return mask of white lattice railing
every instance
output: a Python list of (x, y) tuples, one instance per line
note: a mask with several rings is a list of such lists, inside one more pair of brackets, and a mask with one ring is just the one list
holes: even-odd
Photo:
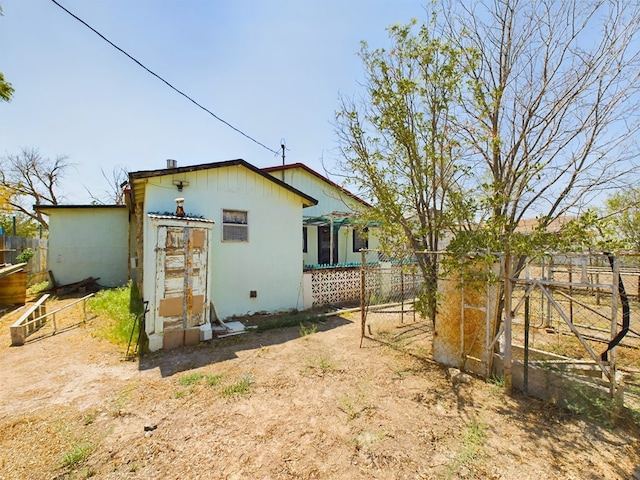
[(360, 267), (339, 267), (337, 268), (327, 268), (307, 270), (304, 275), (310, 276), (311, 281), (306, 283), (310, 291), (304, 296), (308, 299), (306, 303), (310, 303), (309, 307), (314, 307), (334, 304), (339, 305), (350, 303), (358, 303), (360, 298)]
[[(330, 305), (360, 304), (361, 291), (361, 266), (342, 267), (310, 269), (304, 271), (305, 280), (304, 284), (305, 308), (309, 308)], [(394, 294), (406, 293), (410, 290), (415, 290), (416, 286), (421, 281), (411, 280), (409, 276), (402, 277), (402, 265), (386, 262), (367, 267), (367, 294), (382, 298)]]

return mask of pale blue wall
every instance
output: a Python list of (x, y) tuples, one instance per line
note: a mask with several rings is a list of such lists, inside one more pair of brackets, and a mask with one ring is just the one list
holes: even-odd
[[(146, 213), (153, 212), (175, 211), (175, 197), (184, 198), (185, 213), (202, 216), (215, 222), (211, 235), (210, 258), (211, 279), (210, 298), (214, 301), (218, 314), (223, 318), (260, 312), (274, 312), (302, 308), (302, 198), (262, 176), (240, 165), (149, 178), (145, 186), (146, 191), (144, 223), (145, 233), (145, 272), (153, 269), (147, 267), (155, 262), (153, 236)], [(249, 243), (222, 242), (222, 209), (243, 210), (248, 212)], [(172, 180), (186, 180), (190, 184), (179, 193)], [(152, 279), (144, 273), (144, 291), (154, 288)], [(257, 292), (257, 298), (249, 298), (252, 290)]]
[(99, 278), (98, 283), (103, 286), (112, 287), (124, 285), (128, 280), (128, 211), (126, 207), (118, 208), (63, 208), (59, 207), (51, 210), (49, 221), (49, 234), (48, 269), (52, 271), (58, 284), (67, 284), (77, 282), (89, 277)]

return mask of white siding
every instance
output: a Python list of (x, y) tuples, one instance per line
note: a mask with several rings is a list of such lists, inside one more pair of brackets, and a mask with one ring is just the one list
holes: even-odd
[[(176, 211), (175, 197), (184, 198), (184, 209), (187, 215), (201, 216), (215, 222), (211, 236), (209, 267), (212, 271), (211, 278), (210, 297), (215, 303), (217, 312), (223, 319), (231, 316), (265, 312), (283, 311), (302, 308), (302, 255), (301, 240), (302, 218), (302, 200), (299, 196), (242, 166), (229, 166), (177, 175), (149, 178), (146, 187), (145, 212), (163, 213)], [(248, 211), (249, 242), (222, 242), (222, 213), (224, 209)], [(145, 214), (145, 266), (153, 255), (150, 236), (151, 225)], [(174, 179), (188, 180), (189, 184), (180, 193), (172, 183)], [(144, 275), (145, 293), (153, 280)], [(251, 290), (258, 295), (254, 298), (249, 297)]]
[[(318, 205), (305, 208), (302, 212), (304, 218), (323, 217), (329, 219), (332, 214), (337, 221), (345, 217), (339, 214), (354, 214), (367, 207), (361, 203), (326, 181), (300, 167), (294, 167), (284, 170), (284, 182), (318, 200)], [(361, 253), (353, 250), (353, 227), (345, 226), (340, 228), (333, 240), (337, 243), (337, 263), (361, 263)], [(304, 265), (315, 265), (319, 263), (318, 256), (318, 228), (309, 224), (307, 232), (307, 251), (304, 255)], [(379, 247), (379, 242), (374, 229), (370, 229), (369, 238), (369, 248), (374, 249)], [(283, 179), (283, 173), (280, 169), (270, 173), (276, 178)]]
[[(299, 167), (285, 170), (285, 182), (293, 187), (318, 200), (318, 204), (304, 209), (303, 214), (306, 217), (317, 217), (327, 215), (333, 212), (353, 213), (364, 207), (362, 204), (329, 183)], [(277, 178), (282, 179), (282, 171), (275, 171), (270, 174)]]
[(49, 229), (48, 269), (52, 271), (58, 284), (66, 284), (80, 281), (88, 277), (99, 278), (98, 283), (109, 288), (126, 284), (128, 279), (128, 212), (126, 208), (55, 208), (50, 216)]

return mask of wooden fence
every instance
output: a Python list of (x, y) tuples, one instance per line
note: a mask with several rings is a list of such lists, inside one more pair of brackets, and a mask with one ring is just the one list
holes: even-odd
[(48, 239), (42, 238), (30, 238), (15, 236), (0, 235), (0, 265), (5, 264), (12, 264), (21, 263), (16, 259), (25, 249), (29, 248), (34, 251), (34, 256), (29, 259), (25, 268), (28, 274), (28, 284), (31, 285), (48, 280), (47, 267), (48, 243)]

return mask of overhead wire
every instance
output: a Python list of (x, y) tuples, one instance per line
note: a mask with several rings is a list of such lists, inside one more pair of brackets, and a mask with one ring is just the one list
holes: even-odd
[(56, 5), (68, 14), (81, 23), (109, 44), (116, 49), (125, 55), (146, 71), (164, 83), (173, 90), (178, 93), (222, 123), (253, 142), (268, 150), (276, 155), (281, 153), (267, 146), (239, 129), (217, 115), (199, 103), (191, 97), (179, 89), (174, 86), (162, 77), (150, 69), (142, 63), (110, 40), (82, 19), (66, 8), (55, 0), (50, 0)]

